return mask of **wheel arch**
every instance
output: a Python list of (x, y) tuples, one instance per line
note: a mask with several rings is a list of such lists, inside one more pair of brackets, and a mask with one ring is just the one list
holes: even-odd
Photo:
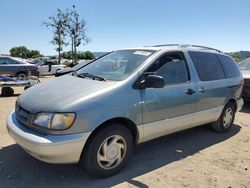
[(227, 103), (226, 102), (226, 106), (228, 103), (232, 103), (234, 106), (236, 111), (237, 109), (237, 103), (235, 99), (229, 99)]
[(18, 70), (15, 74), (16, 77), (18, 74), (24, 73), (27, 77), (27, 71), (21, 70), (19, 72)]
[(127, 118), (121, 117), (117, 117), (105, 121), (95, 128), (92, 132), (88, 138), (86, 143), (85, 144), (86, 147), (90, 141), (91, 142), (92, 139), (97, 132), (102, 129), (110, 125), (111, 124), (118, 123), (123, 126), (127, 128), (128, 128), (132, 135), (134, 142), (135, 146), (138, 143), (139, 139), (139, 131), (135, 123), (131, 120)]

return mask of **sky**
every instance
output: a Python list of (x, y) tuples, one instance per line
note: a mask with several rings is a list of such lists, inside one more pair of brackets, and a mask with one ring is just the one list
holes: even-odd
[[(63, 9), (70, 8), (74, 5), (82, 18), (87, 22), (87, 34), (91, 38), (91, 42), (86, 46), (81, 45), (78, 49), (82, 51), (89, 50), (95, 52), (99, 51), (103, 52), (126, 48), (162, 44), (175, 43), (204, 45), (220, 49), (226, 52), (245, 50), (250, 50), (250, 0), (126, 0), (124, 1), (114, 0), (37, 0), (0, 0), (0, 53), (8, 54), (10, 49), (15, 46), (23, 45), (31, 49), (38, 50), (45, 55), (51, 55), (56, 54), (55, 47), (50, 42), (53, 36), (53, 32), (42, 24), (48, 20), (48, 17), (56, 13), (57, 8)], [(67, 51), (71, 48), (67, 46), (63, 49)]]

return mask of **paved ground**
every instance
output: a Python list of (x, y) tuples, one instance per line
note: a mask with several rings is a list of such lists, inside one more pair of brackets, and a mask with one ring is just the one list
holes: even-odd
[[(230, 133), (219, 134), (212, 131), (209, 126), (198, 127), (175, 134), (163, 137), (141, 145), (137, 148), (133, 158), (123, 171), (119, 174), (110, 178), (104, 179), (98, 179), (87, 176), (77, 165), (52, 165), (41, 162), (31, 157), (22, 150), (9, 136), (5, 127), (6, 116), (14, 107), (17, 96), (5, 98), (0, 96), (0, 188), (11, 187), (82, 187), (139, 187), (143, 188), (148, 187), (225, 187), (250, 187), (250, 105), (246, 105), (242, 111), (238, 113), (233, 127)], [(23, 91), (20, 89), (15, 89), (16, 94)], [(46, 81), (46, 79), (41, 80)]]

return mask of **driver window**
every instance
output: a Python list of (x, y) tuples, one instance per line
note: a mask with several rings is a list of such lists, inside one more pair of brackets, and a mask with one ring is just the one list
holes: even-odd
[(148, 70), (147, 72), (161, 76), (165, 79), (165, 84), (167, 85), (172, 84), (176, 84), (185, 83), (189, 81), (189, 74), (187, 68), (186, 62), (183, 54), (179, 53), (169, 53), (167, 54), (162, 56), (155, 62), (154, 62)]

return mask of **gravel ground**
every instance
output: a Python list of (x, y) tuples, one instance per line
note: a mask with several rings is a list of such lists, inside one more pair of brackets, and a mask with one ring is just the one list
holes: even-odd
[[(204, 188), (209, 187), (250, 187), (250, 104), (245, 106), (241, 112), (237, 113), (234, 126), (230, 132), (222, 134), (214, 133), (209, 126), (201, 126), (157, 139), (138, 146), (132, 159), (122, 172), (115, 176), (105, 179), (96, 179), (87, 175), (76, 165), (54, 165), (44, 163), (33, 158), (24, 152), (12, 139), (8, 134), (5, 125), (7, 115), (13, 109), (17, 97), (23, 90), (19, 88), (15, 88), (16, 95), (12, 97), (0, 97), (0, 188), (11, 187), (70, 187), (139, 187), (143, 188), (148, 187), (200, 187)], [(42, 78), (43, 83), (48, 78)]]

